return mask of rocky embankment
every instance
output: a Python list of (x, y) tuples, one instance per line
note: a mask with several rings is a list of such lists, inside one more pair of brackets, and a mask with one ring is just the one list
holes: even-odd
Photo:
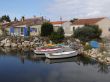
[[(72, 44), (72, 48), (78, 51), (79, 53), (80, 54), (84, 56), (86, 56), (96, 60), (97, 61), (101, 63), (104, 63), (110, 65), (110, 40), (108, 39), (106, 39), (106, 41), (102, 43), (99, 43), (100, 47), (98, 48), (91, 48), (89, 44), (90, 43), (83, 44), (82, 46), (82, 43), (78, 40), (76, 38), (76, 40), (71, 43), (71, 42), (69, 42), (71, 46)], [(90, 48), (88, 48), (89, 45)]]
[[(108, 54), (110, 53), (108, 52), (107, 51), (105, 44), (102, 46), (102, 44), (100, 44), (100, 48), (95, 48), (97, 49), (93, 48), (88, 50), (83, 50), (83, 52), (81, 52), (83, 55), (91, 58), (96, 60), (101, 63), (104, 63), (110, 65), (110, 56)], [(109, 49), (110, 49), (110, 48), (109, 47)]]
[(0, 47), (9, 47), (14, 48), (12, 47), (17, 48), (21, 48), (28, 47), (32, 48), (37, 46), (38, 45), (42, 45), (42, 40), (38, 39), (40, 38), (35, 38), (31, 40), (26, 40), (23, 38), (15, 39), (17, 38), (6, 38), (0, 41)]

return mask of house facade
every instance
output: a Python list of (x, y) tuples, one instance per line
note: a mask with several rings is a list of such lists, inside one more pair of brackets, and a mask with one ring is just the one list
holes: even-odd
[(102, 33), (101, 37), (103, 37), (110, 36), (110, 19), (108, 18), (103, 18), (105, 17), (101, 18), (97, 18), (83, 19), (78, 19), (73, 22), (71, 22), (69, 21), (64, 23), (63, 26), (65, 32), (65, 36), (70, 36), (74, 33), (73, 32), (74, 29), (83, 27), (85, 25), (98, 25), (101, 30), (102, 28)]
[[(25, 31), (27, 27), (27, 30), (29, 26), (30, 30), (30, 35), (33, 36), (39, 36), (41, 33), (41, 27), (44, 22), (50, 22), (48, 20), (44, 19), (41, 17), (35, 17), (37, 18), (33, 17), (35, 18), (26, 19), (19, 21), (15, 21), (5, 24), (4, 24), (1, 26), (7, 30), (9, 35), (21, 36), (25, 36)], [(54, 21), (49, 23), (53, 24), (54, 31), (57, 31), (60, 26), (61, 28), (62, 24), (66, 21)]]
[(19, 21), (14, 21), (10, 23), (6, 24), (4, 24), (1, 26), (7, 30), (9, 35), (22, 36), (26, 35), (25, 34), (25, 30), (29, 28), (30, 28), (30, 35), (33, 36), (39, 36), (41, 32), (41, 26), (43, 23), (44, 22), (48, 21), (45, 19), (42, 18), (44, 17), (33, 17), (35, 18), (26, 19)]

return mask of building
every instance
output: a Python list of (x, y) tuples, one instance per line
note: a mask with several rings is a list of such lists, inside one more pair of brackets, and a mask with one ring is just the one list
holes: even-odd
[(43, 23), (44, 22), (48, 21), (42, 17), (36, 17), (28, 19), (23, 19), (19, 21), (14, 21), (7, 24), (4, 24), (1, 26), (7, 30), (9, 34), (19, 36), (24, 36), (25, 32), (24, 34), (26, 27), (28, 29), (29, 26), (30, 28), (30, 32), (31, 30), (30, 34), (33, 36), (37, 36), (40, 35), (41, 31), (41, 26)]
[(108, 18), (103, 17), (101, 18), (96, 18), (82, 19), (78, 19), (73, 22), (71, 22), (69, 21), (64, 23), (63, 26), (65, 32), (65, 36), (71, 36), (73, 33), (73, 29), (75, 29), (79, 27), (83, 27), (85, 25), (98, 25), (101, 30), (102, 28), (102, 37), (109, 36), (110, 34), (110, 19)]
[[(21, 19), (21, 21), (15, 21), (8, 23), (2, 25), (2, 27), (6, 29), (7, 30), (9, 35), (22, 36), (26, 35), (25, 34), (25, 29), (29, 27), (30, 27), (31, 30), (30, 35), (33, 36), (39, 36), (41, 33), (41, 25), (45, 22), (50, 22), (48, 20), (44, 19), (42, 18), (44, 17), (33, 17), (35, 18), (25, 19)], [(64, 22), (67, 22), (65, 21), (54, 21), (49, 23), (53, 24), (54, 31), (57, 31), (59, 27), (61, 27)]]
[(63, 27), (61, 26), (67, 21), (54, 21), (49, 23), (53, 24), (54, 31), (57, 31), (59, 27)]

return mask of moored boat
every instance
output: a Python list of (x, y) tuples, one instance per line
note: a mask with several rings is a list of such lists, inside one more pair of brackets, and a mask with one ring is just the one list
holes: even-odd
[(58, 51), (61, 51), (63, 49), (61, 48), (39, 48), (35, 50), (34, 49), (34, 53), (39, 54), (43, 54), (50, 53)]
[(47, 53), (44, 55), (48, 58), (54, 58), (52, 59), (57, 58), (66, 58), (76, 56), (78, 55), (78, 52), (76, 51), (68, 51), (66, 52), (54, 53)]

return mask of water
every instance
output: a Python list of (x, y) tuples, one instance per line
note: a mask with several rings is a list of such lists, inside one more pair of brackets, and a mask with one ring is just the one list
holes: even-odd
[(40, 57), (36, 57), (36, 59), (34, 54), (30, 52), (22, 52), (14, 50), (16, 51), (13, 52), (2, 52), (1, 50), (0, 57), (0, 82), (110, 82), (110, 67), (106, 65), (102, 64), (100, 64), (97, 62), (88, 58), (83, 57), (79, 56), (80, 57), (74, 57), (72, 58), (52, 60)]

